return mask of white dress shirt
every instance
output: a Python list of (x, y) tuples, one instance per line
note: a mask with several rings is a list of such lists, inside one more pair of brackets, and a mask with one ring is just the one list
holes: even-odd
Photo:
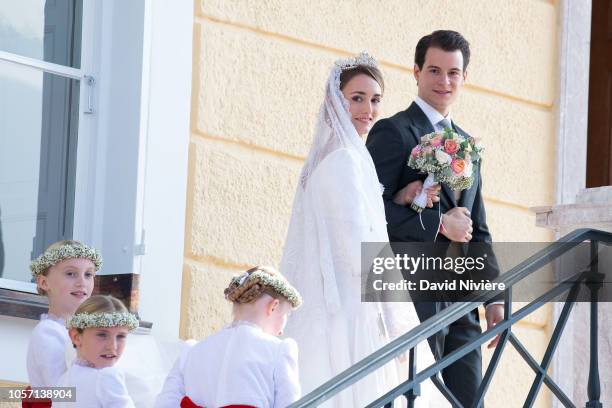
[(442, 119), (447, 119), (452, 126), (452, 120), (450, 111), (446, 116), (443, 115), (418, 96), (415, 98), (415, 102), (421, 109), (425, 114), (432, 126), (436, 132), (445, 130), (438, 124)]

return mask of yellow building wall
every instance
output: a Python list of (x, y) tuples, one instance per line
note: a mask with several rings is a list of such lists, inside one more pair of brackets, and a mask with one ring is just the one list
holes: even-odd
[[(555, 169), (554, 102), (556, 91), (556, 6), (553, 0), (503, 0), (376, 1), (214, 0), (195, 1), (194, 17), (194, 54), (187, 220), (182, 302), (181, 337), (200, 338), (218, 329), (230, 319), (230, 310), (221, 293), (231, 276), (255, 264), (279, 265), (298, 175), (310, 143), (326, 77), (335, 59), (366, 50), (379, 60), (386, 82), (382, 118), (406, 108), (417, 93), (412, 73), (414, 47), (420, 37), (442, 27), (460, 31), (471, 42), (472, 52), (467, 83), (453, 111), (453, 118), (472, 135), (481, 137), (486, 148), (483, 173), (488, 222), (495, 241), (551, 241), (551, 232), (537, 228), (529, 206), (554, 204)], [(534, 375), (509, 345), (486, 401), (491, 406), (520, 407)], [(550, 327), (550, 307), (518, 324), (516, 332), (538, 360), (543, 355)], [(545, 390), (535, 406), (550, 407), (551, 395)], [(491, 353), (484, 351), (486, 362)]]

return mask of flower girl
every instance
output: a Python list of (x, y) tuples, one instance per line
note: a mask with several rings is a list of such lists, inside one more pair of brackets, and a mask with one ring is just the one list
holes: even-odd
[(280, 339), (290, 311), (301, 304), (301, 296), (282, 275), (270, 267), (255, 267), (241, 275), (233, 278), (224, 292), (226, 298), (233, 303), (234, 322), (184, 351), (169, 374), (156, 403), (156, 408), (197, 407), (217, 408), (234, 406), (270, 408), (275, 407), (283, 408), (298, 399), (300, 395), (297, 361), (297, 344), (291, 339)]
[(111, 296), (93, 296), (81, 304), (81, 305), (67, 323), (71, 340), (77, 351), (77, 357), (71, 366), (60, 378), (57, 385), (63, 387), (76, 387), (76, 402), (64, 402), (54, 403), (52, 407), (88, 408), (103, 407), (124, 408), (134, 408), (134, 403), (128, 394), (122, 372), (112, 366), (120, 359), (124, 349), (128, 332), (137, 328), (139, 324), (137, 319), (133, 314), (129, 313), (121, 301)]
[(85, 300), (90, 297), (94, 286), (94, 276), (102, 264), (102, 259), (98, 251), (79, 242), (69, 240), (54, 243), (39, 257), (31, 263), (30, 268), (34, 278), (36, 279), (38, 292), (48, 297), (49, 307), (48, 313), (41, 316), (41, 320), (34, 329), (30, 338), (27, 354), (27, 371), (31, 387), (47, 387), (55, 385), (61, 374), (66, 371), (66, 351), (70, 345), (70, 341), (66, 327), (66, 321)]

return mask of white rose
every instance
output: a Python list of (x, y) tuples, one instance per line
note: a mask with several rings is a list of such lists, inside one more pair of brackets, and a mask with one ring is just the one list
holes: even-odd
[(463, 177), (471, 177), (472, 175), (473, 169), (473, 165), (471, 161), (472, 160), (467, 159), (466, 162), (466, 164), (463, 171)]
[(437, 160), (440, 164), (450, 164), (451, 162), (451, 156), (445, 152), (441, 149), (439, 149), (435, 151), (435, 156)]

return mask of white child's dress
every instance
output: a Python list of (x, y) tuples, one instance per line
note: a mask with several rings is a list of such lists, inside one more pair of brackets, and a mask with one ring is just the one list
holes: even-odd
[(213, 408), (239, 404), (255, 406), (259, 408), (283, 408), (300, 398), (301, 393), (297, 366), (298, 352), (296, 343), (291, 339), (281, 339), (263, 332), (259, 326), (246, 322), (239, 322), (223, 329), (185, 350), (177, 361), (166, 379), (163, 389), (157, 399), (155, 408), (177, 408), (185, 395), (196, 404), (208, 408)]
[(82, 365), (77, 360), (60, 378), (58, 382), (58, 386), (65, 387), (76, 387), (76, 402), (53, 402), (53, 408), (134, 408), (134, 404), (127, 391), (123, 373), (118, 369), (114, 367), (110, 367), (98, 369)]
[(60, 377), (67, 370), (66, 358), (67, 352), (72, 346), (65, 324), (63, 319), (43, 314), (40, 321), (35, 327), (30, 337), (27, 354), (27, 369), (30, 385), (33, 387), (47, 387), (55, 385)]

